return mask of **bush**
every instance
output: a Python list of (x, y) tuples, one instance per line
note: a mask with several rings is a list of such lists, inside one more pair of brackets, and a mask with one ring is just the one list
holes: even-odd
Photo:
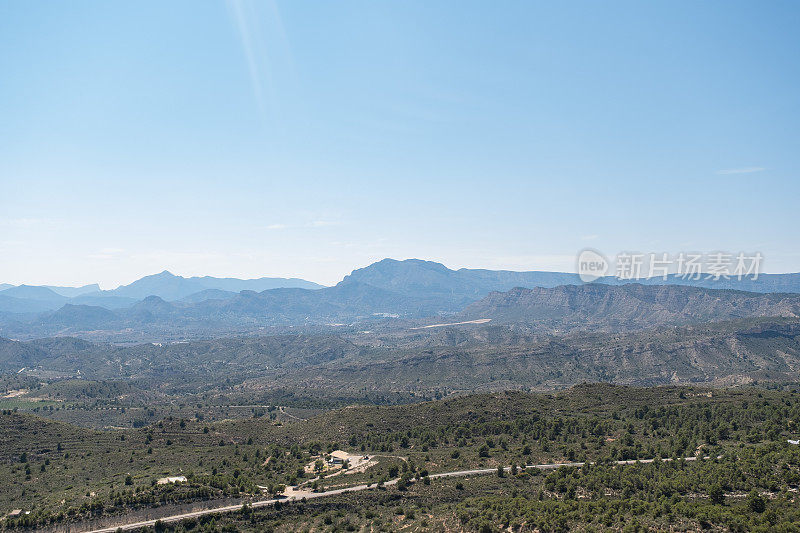
[(747, 498), (747, 504), (749, 509), (753, 512), (757, 513), (761, 513), (765, 511), (766, 507), (766, 501), (756, 490), (752, 490), (749, 494)]
[(722, 486), (718, 484), (713, 484), (709, 489), (708, 494), (710, 499), (712, 503), (720, 505), (724, 504), (725, 500), (725, 495)]

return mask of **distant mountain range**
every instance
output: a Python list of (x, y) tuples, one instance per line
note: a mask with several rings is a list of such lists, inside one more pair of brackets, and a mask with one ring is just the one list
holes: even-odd
[(516, 288), (506, 292), (494, 292), (467, 307), (461, 315), (460, 320), (488, 318), (494, 323), (522, 323), (535, 325), (537, 330), (548, 332), (590, 330), (608, 330), (627, 331), (647, 328), (758, 317), (800, 318), (800, 294), (776, 293), (759, 293), (670, 285), (651, 286), (638, 284), (615, 286), (593, 283), (592, 284), (561, 286), (553, 288)]
[(246, 290), (259, 292), (272, 289), (285, 288), (320, 289), (322, 285), (296, 278), (270, 278), (266, 277), (255, 279), (217, 278), (208, 276), (184, 278), (180, 276), (176, 276), (167, 271), (144, 277), (128, 285), (120, 287), (112, 291), (104, 291), (104, 294), (140, 300), (149, 296), (158, 296), (164, 300), (173, 301), (188, 297), (198, 293), (212, 289), (237, 293)]
[(43, 286), (62, 296), (70, 298), (87, 294), (89, 294), (101, 291), (99, 284), (95, 283), (78, 287), (52, 286)]
[[(634, 284), (607, 277), (590, 284), (583, 284), (575, 274), (552, 272), (519, 272), (470, 269), (452, 270), (439, 263), (414, 259), (402, 261), (386, 259), (355, 271), (331, 288), (298, 279), (264, 278), (250, 280), (204, 277), (183, 278), (164, 271), (110, 291), (100, 291), (91, 286), (73, 288), (18, 285), (0, 291), (0, 335), (19, 338), (67, 334), (114, 340), (123, 332), (125, 341), (149, 336), (172, 338), (190, 336), (258, 332), (267, 327), (345, 324), (384, 318), (418, 319), (442, 315), (470, 318), (491, 318), (496, 321), (536, 323), (540, 329), (624, 329), (761, 316), (797, 316), (800, 287), (800, 274), (762, 274), (757, 280), (725, 281), (715, 284), (710, 280), (656, 279)], [(709, 290), (708, 285), (716, 289), (736, 287), (753, 291)]]
[(206, 299), (221, 298), (229, 298), (244, 290), (261, 291), (278, 288), (299, 288), (312, 290), (322, 288), (322, 285), (296, 278), (271, 278), (267, 277), (254, 279), (218, 278), (208, 276), (186, 278), (164, 271), (158, 274), (147, 276), (116, 289), (103, 291), (96, 283), (79, 287), (39, 286), (24, 285), (14, 286), (7, 284), (0, 285), (0, 312), (13, 313), (27, 313), (58, 309), (66, 304), (99, 306), (108, 309), (126, 308), (149, 296), (157, 296), (168, 301), (175, 301), (185, 299), (196, 302)]
[[(90, 291), (69, 297), (50, 287), (13, 286), (0, 292), (0, 303), (13, 306), (14, 312), (0, 312), (0, 373), (96, 379), (136, 379), (148, 390), (153, 383), (220, 382), (220, 377), (265, 391), (285, 388), (348, 397), (366, 393), (387, 394), (414, 392), (434, 394), (468, 390), (505, 390), (511, 388), (558, 388), (586, 380), (644, 384), (687, 383), (739, 384), (759, 380), (796, 380), (800, 373), (800, 292), (768, 292), (766, 288), (791, 287), (799, 275), (761, 276), (760, 292), (666, 284), (620, 283), (607, 279), (584, 285), (571, 273), (452, 270), (433, 262), (384, 260), (351, 273), (335, 286), (318, 288), (288, 287), (246, 290), (288, 280), (222, 280), (215, 278), (184, 278), (165, 272), (112, 291)], [(92, 302), (114, 302), (118, 307), (86, 304)]]
[[(413, 296), (434, 295), (467, 301), (475, 301), (493, 291), (505, 291), (517, 287), (531, 288), (536, 287), (550, 288), (563, 285), (580, 285), (584, 283), (577, 274), (545, 271), (525, 271), (521, 272), (501, 270), (469, 269), (452, 270), (439, 263), (414, 259), (399, 261), (391, 259), (385, 259), (361, 269), (356, 270), (344, 278)], [(671, 274), (665, 279), (660, 277), (631, 280), (621, 280), (612, 276), (602, 277), (594, 283), (614, 285), (634, 284), (653, 285), (682, 285), (716, 289), (731, 289), (743, 291), (767, 293), (774, 292), (800, 293), (800, 273), (782, 274), (760, 274), (756, 280), (745, 278), (739, 280), (734, 278), (714, 280), (702, 275), (700, 279), (691, 279)]]

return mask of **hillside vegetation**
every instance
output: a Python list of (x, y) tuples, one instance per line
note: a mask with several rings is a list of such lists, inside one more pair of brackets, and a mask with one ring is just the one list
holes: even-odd
[[(352, 497), (365, 503), (361, 511), (330, 515), (329, 503), (310, 504), (276, 515), (275, 510), (253, 511), (253, 516), (220, 518), (245, 528), (273, 527), (289, 530), (294, 519), (323, 526), (328, 518), (366, 525), (376, 520), (390, 531), (397, 516), (420, 526), (422, 518), (438, 527), (456, 523), (469, 531), (508, 525), (530, 531), (534, 524), (549, 531), (574, 525), (618, 525), (635, 517), (653, 528), (669, 517), (691, 526), (740, 527), (748, 524), (787, 523), (798, 518), (786, 509), (795, 505), (793, 491), (800, 480), (800, 452), (785, 440), (794, 437), (800, 417), (799, 394), (755, 389), (715, 390), (675, 387), (637, 388), (597, 385), (584, 385), (556, 394), (504, 393), (474, 395), (406, 406), (345, 408), (283, 425), (264, 417), (217, 423), (169, 418), (140, 429), (97, 432), (5, 410), (1, 416), (0, 509), (24, 508), (32, 513), (0, 522), (4, 528), (93, 520), (160, 506), (165, 511), (188, 502), (246, 501), (311, 479), (302, 467), (336, 448), (383, 458), (365, 472), (313, 481), (316, 490), (363, 482), (379, 482), (402, 476), (406, 481), (379, 495)], [(426, 476), (448, 471), (511, 465), (517, 468), (495, 480), (427, 481)], [(594, 461), (598, 467), (559, 470), (542, 476), (519, 468), (521, 464)], [(676, 458), (697, 455), (720, 459), (623, 467), (612, 466), (610, 460)], [(772, 514), (751, 513), (744, 499), (753, 490)], [(186, 475), (186, 483), (159, 485), (159, 477)], [(440, 487), (447, 498), (430, 497), (429, 487)], [(397, 515), (386, 504), (386, 498), (405, 508)], [(514, 491), (527, 499), (507, 498)]]
[[(121, 347), (65, 338), (20, 342), (0, 340), (0, 369), (44, 378), (127, 379), (154, 392), (239, 395), (244, 401), (290, 391), (294, 396), (367, 401), (401, 401), (440, 398), (456, 392), (488, 390), (542, 390), (562, 388), (585, 381), (641, 385), (691, 383), (728, 384), (796, 380), (800, 369), (800, 324), (795, 318), (762, 318), (625, 332), (590, 332), (562, 335), (538, 333), (536, 327), (517, 324), (367, 332), (353, 331), (337, 334), (228, 338), (170, 344), (150, 343)], [(274, 403), (274, 399), (262, 399), (261, 403)]]

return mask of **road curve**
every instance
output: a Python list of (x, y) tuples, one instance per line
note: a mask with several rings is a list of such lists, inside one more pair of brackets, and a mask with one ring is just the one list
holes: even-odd
[[(242, 504), (238, 504), (173, 515), (161, 518), (130, 523), (123, 523), (99, 529), (86, 530), (86, 533), (113, 533), (120, 530), (125, 531), (154, 526), (156, 522), (167, 523), (177, 522), (189, 518), (197, 518), (205, 515), (238, 511), (242, 509)], [(307, 500), (332, 496), (350, 492), (356, 492), (376, 488), (379, 484), (373, 483), (315, 493), (308, 493), (301, 497), (293, 496), (285, 498), (276, 498), (248, 503), (251, 508), (259, 508), (274, 505), (277, 501), (284, 502), (298, 501), (304, 498)], [(430, 479), (452, 477), (462, 477), (474, 475), (484, 475), (496, 473), (498, 468), (487, 468), (439, 473), (429, 475)], [(563, 466), (572, 467), (582, 467), (586, 462), (572, 462), (570, 463), (557, 463), (525, 465), (525, 469), (553, 470)], [(616, 465), (628, 465), (638, 463), (652, 463), (656, 459), (644, 459), (640, 460), (631, 460), (615, 461)], [(396, 484), (400, 478), (385, 482), (384, 486)], [(685, 457), (684, 461), (696, 461), (699, 457)], [(504, 471), (510, 471), (512, 467), (504, 467)], [(672, 459), (666, 458), (661, 461), (671, 461)]]

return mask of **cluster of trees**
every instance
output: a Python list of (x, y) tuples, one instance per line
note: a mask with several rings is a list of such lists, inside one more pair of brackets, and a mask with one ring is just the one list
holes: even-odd
[(765, 441), (774, 441), (791, 434), (800, 418), (800, 402), (796, 396), (767, 399), (759, 394), (717, 402), (705, 399), (669, 405), (619, 406), (610, 413), (583, 413), (564, 404), (554, 413), (551, 405), (533, 408), (512, 420), (477, 412), (464, 416), (445, 418), (433, 427), (411, 427), (400, 430), (369, 429), (351, 434), (347, 442), (351, 448), (362, 451), (383, 452), (412, 449), (424, 452), (437, 448), (458, 448), (463, 452), (473, 447), (479, 458), (495, 457), (506, 459), (513, 455), (528, 456), (535, 451), (538, 455), (573, 461), (602, 459), (629, 460), (644, 458), (693, 456), (699, 453), (712, 453), (721, 445), (732, 442), (753, 444)]
[[(680, 460), (621, 466), (606, 462), (575, 467), (562, 467), (533, 482), (539, 488), (534, 497), (475, 496), (458, 505), (457, 515), (466, 529), (481, 531), (519, 530), (566, 531), (588, 525), (626, 530), (666, 529), (669, 524), (681, 523), (693, 527), (714, 527), (734, 531), (760, 531), (793, 530), (800, 526), (800, 510), (794, 497), (800, 478), (800, 449), (793, 445), (773, 443), (752, 448), (740, 447), (729, 450), (723, 457), (692, 462)], [(530, 478), (532, 473), (519, 470), (518, 478)]]

